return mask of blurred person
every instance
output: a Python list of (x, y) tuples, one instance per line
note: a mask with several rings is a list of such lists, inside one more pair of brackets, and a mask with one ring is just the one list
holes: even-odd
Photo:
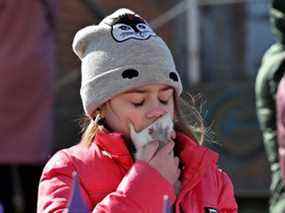
[[(279, 148), (279, 159), (281, 174), (284, 186), (285, 184), (285, 75), (284, 75), (279, 84), (276, 96), (276, 101), (277, 121), (277, 136)], [(283, 197), (284, 201), (285, 203), (285, 197)]]
[[(166, 195), (175, 212), (215, 213), (236, 213), (237, 209), (232, 182), (227, 174), (217, 167), (218, 154), (202, 145), (205, 134), (205, 130), (198, 112), (189, 105), (188, 112), (198, 116), (190, 122), (202, 125), (192, 126), (184, 120), (179, 103), (182, 87), (180, 76), (176, 70), (172, 55), (169, 49), (162, 39), (154, 32), (142, 17), (127, 9), (119, 9), (96, 25), (89, 26), (82, 29), (76, 34), (73, 43), (73, 49), (81, 60), (82, 79), (80, 92), (85, 113), (88, 118), (87, 125), (82, 137), (81, 142), (74, 146), (58, 151), (47, 163), (42, 174), (39, 187), (37, 212), (67, 212), (72, 192), (73, 173), (77, 173), (79, 180), (81, 193), (89, 212), (151, 212), (156, 213), (163, 212), (163, 200)], [(201, 138), (197, 138), (197, 132), (201, 134)]]
[(285, 0), (272, 0), (270, 7), (270, 15), (273, 34), (277, 37), (277, 42), (270, 47), (265, 54), (262, 60), (262, 63), (257, 75), (255, 84), (256, 104), (257, 115), (262, 133), (267, 158), (270, 164), (271, 177), (270, 196), (270, 212), (285, 212), (285, 201), (283, 197), (285, 196), (285, 188), (280, 173), (280, 169), (278, 153), (278, 149), (276, 119), (276, 94), (279, 83), (284, 73), (285, 67), (285, 47), (284, 49), (285, 41)]
[(53, 99), (52, 84), (55, 66), (54, 53), (54, 40), (56, 0), (27, 0), (23, 1), (13, 0), (0, 0), (0, 59), (1, 63), (0, 68), (0, 135), (0, 203), (3, 207), (5, 213), (14, 212), (35, 212), (36, 208), (37, 188), (43, 163), (44, 165), (50, 152), (53, 140), (52, 121), (53, 115), (52, 111), (53, 103)]

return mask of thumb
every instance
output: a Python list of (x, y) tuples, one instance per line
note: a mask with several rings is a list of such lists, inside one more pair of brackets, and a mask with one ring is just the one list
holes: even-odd
[(159, 145), (159, 141), (153, 141), (151, 142), (145, 146), (145, 150), (148, 154), (150, 157), (150, 161), (156, 153), (158, 149)]
[(129, 125), (129, 130), (130, 136), (134, 144), (137, 149), (142, 147), (142, 146), (139, 142), (140, 140), (138, 139), (140, 139), (137, 134), (135, 129), (132, 123), (131, 122), (127, 125)]

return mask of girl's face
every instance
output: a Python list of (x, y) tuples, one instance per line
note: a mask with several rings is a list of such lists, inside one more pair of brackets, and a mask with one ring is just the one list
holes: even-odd
[(112, 131), (121, 132), (128, 136), (129, 136), (129, 123), (131, 122), (134, 126), (137, 132), (142, 130), (152, 123), (158, 118), (168, 112), (169, 112), (173, 120), (174, 114), (174, 89), (166, 85), (160, 84), (154, 84), (137, 88), (120, 94), (116, 96), (106, 103), (104, 107), (105, 114), (105, 118), (108, 125)]

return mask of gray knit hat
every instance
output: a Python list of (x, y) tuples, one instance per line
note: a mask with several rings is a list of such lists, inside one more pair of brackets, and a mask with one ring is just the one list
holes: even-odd
[(82, 61), (81, 65), (82, 79), (80, 92), (85, 113), (89, 116), (102, 104), (111, 98), (118, 94), (134, 88), (151, 84), (165, 84), (171, 86), (175, 89), (178, 96), (181, 94), (182, 90), (181, 80), (176, 70), (172, 55), (167, 46), (161, 38), (157, 36), (143, 18), (128, 9), (120, 9), (105, 18), (97, 25), (89, 26), (84, 28), (77, 32), (73, 41), (73, 50)]

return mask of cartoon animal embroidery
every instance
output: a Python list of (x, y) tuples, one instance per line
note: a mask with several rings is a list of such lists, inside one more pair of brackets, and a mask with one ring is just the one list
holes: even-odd
[(140, 17), (134, 14), (122, 14), (120, 17), (113, 21), (111, 33), (113, 37), (116, 41), (121, 42), (131, 39), (145, 40), (151, 37), (156, 35), (148, 24)]

